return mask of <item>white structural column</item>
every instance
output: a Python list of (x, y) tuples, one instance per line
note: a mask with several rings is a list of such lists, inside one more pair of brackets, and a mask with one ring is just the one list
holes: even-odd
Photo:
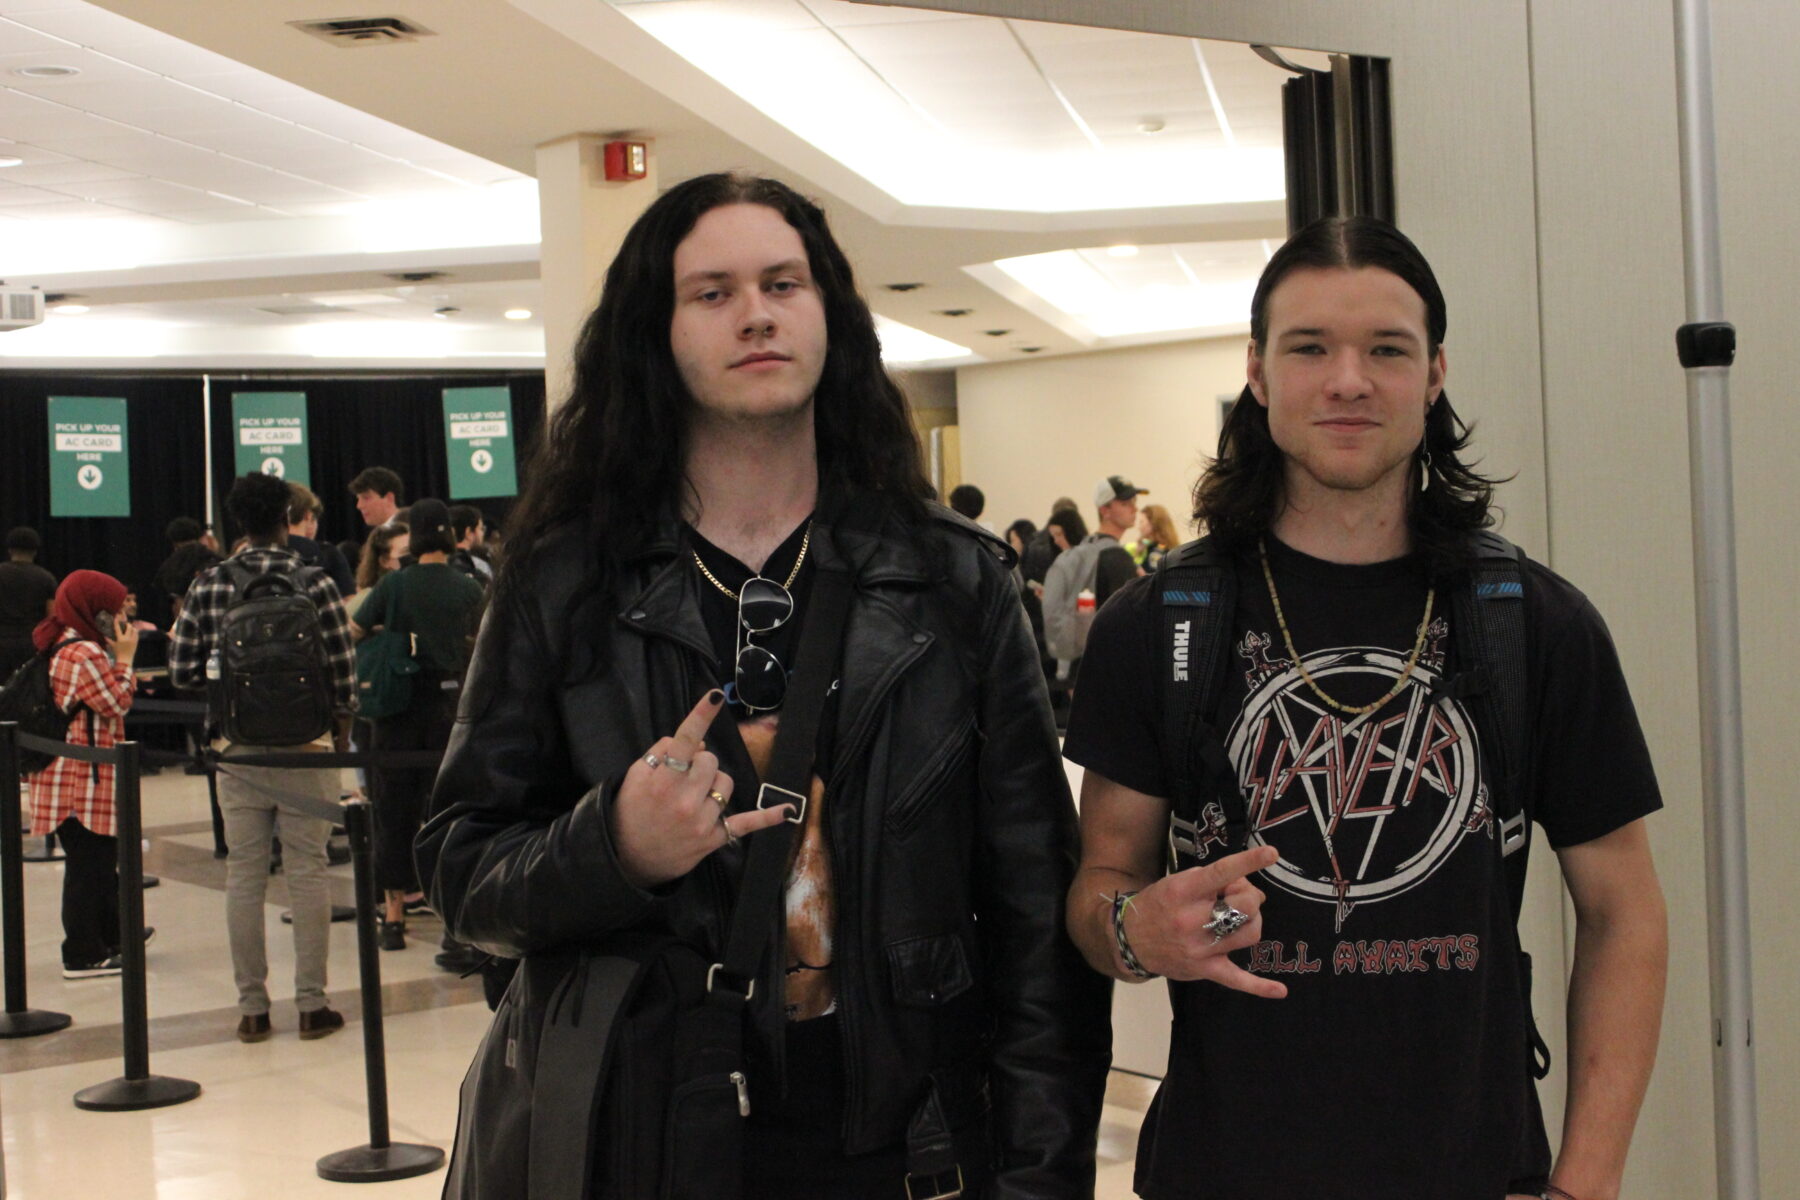
[(603, 146), (612, 138), (595, 134), (574, 134), (538, 145), (536, 155), (541, 221), (540, 253), (547, 406), (552, 412), (567, 398), (572, 376), (572, 355), (582, 324), (597, 301), (605, 273), (630, 226), (658, 195), (657, 159), (651, 144), (644, 179), (611, 183), (604, 178)]

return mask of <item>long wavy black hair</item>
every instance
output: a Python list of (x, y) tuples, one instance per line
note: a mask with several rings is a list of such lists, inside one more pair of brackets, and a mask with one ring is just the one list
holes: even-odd
[[(1463, 459), (1473, 429), (1459, 418), (1443, 393), (1427, 411), (1424, 437), (1412, 465), (1407, 518), (1413, 545), (1435, 575), (1466, 567), (1469, 535), (1493, 524), (1493, 486), (1501, 481), (1482, 475)], [(1271, 257), (1260, 278), (1252, 300), (1251, 337), (1260, 355), (1266, 347), (1269, 297), (1287, 274), (1297, 269), (1377, 268), (1391, 272), (1412, 287), (1425, 303), (1429, 354), (1435, 355), (1445, 338), (1448, 320), (1445, 300), (1432, 269), (1416, 245), (1389, 222), (1366, 216), (1321, 218), (1294, 235)], [(1284, 456), (1270, 434), (1267, 412), (1247, 385), (1221, 427), (1217, 452), (1193, 490), (1194, 518), (1226, 549), (1236, 551), (1250, 547), (1272, 527), (1284, 504)], [(1420, 471), (1426, 471), (1426, 486), (1419, 490)]]
[(663, 512), (679, 508), (689, 486), (684, 474), (693, 401), (681, 379), (671, 346), (675, 250), (708, 211), (731, 204), (758, 204), (774, 210), (801, 236), (826, 317), (827, 353), (814, 398), (815, 441), (822, 493), (847, 486), (879, 493), (916, 516), (932, 493), (903, 394), (884, 370), (872, 315), (857, 291), (851, 268), (818, 206), (776, 179), (719, 173), (686, 180), (659, 197), (632, 226), (606, 275), (599, 303), (585, 323), (576, 346), (571, 394), (549, 422), (530, 460), (524, 491), (509, 517), (502, 595), (517, 587), (552, 532), (575, 523), (591, 551), (591, 574), (597, 584), (646, 542)]

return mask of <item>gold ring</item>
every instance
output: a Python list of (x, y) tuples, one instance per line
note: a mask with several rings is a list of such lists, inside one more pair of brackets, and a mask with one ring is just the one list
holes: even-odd
[(715, 789), (707, 793), (709, 799), (713, 800), (720, 808), (722, 814), (726, 809), (729, 802), (727, 797), (721, 792)]

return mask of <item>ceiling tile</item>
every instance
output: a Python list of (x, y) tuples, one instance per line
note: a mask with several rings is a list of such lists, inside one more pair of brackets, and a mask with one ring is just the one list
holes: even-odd
[(62, 159), (57, 155), (60, 160), (39, 165), (28, 164), (17, 168), (8, 169), (3, 176), (6, 181), (41, 186), (112, 180), (135, 177), (133, 172), (100, 164), (74, 159)]

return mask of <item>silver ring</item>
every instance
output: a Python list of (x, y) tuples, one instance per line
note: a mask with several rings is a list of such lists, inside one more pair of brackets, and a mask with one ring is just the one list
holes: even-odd
[(1213, 935), (1212, 940), (1214, 944), (1233, 934), (1243, 927), (1250, 920), (1246, 914), (1232, 906), (1221, 896), (1214, 900), (1212, 911), (1214, 919), (1202, 927)]
[(664, 755), (662, 761), (671, 770), (680, 773), (686, 773), (691, 767), (691, 762), (681, 760), (669, 755)]
[(725, 841), (724, 845), (727, 847), (735, 846), (740, 839), (731, 831), (722, 811), (720, 817), (720, 825), (725, 837)]
[(659, 756), (654, 753), (647, 753), (643, 760), (649, 768), (655, 769), (661, 765), (663, 761)]

